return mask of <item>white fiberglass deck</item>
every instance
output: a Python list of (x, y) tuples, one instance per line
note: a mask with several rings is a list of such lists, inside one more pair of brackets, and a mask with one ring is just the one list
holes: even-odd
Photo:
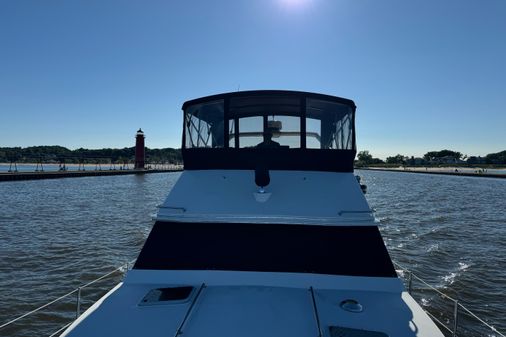
[[(289, 275), (258, 273), (247, 273), (231, 278), (232, 282), (225, 282), (232, 273), (226, 272), (207, 272), (209, 282), (199, 291), (201, 284), (192, 282), (195, 289), (187, 300), (154, 305), (139, 305), (144, 297), (150, 290), (171, 285), (186, 285), (190, 283), (144, 283), (140, 281), (146, 277), (154, 281), (159, 281), (166, 276), (181, 282), (183, 273), (173, 272), (146, 272), (132, 271), (125, 281), (72, 325), (73, 330), (63, 336), (75, 337), (84, 336), (137, 336), (152, 337), (175, 336), (177, 331), (189, 337), (239, 336), (244, 337), (274, 336), (307, 337), (319, 336), (317, 316), (321, 327), (322, 336), (330, 336), (330, 327), (342, 327), (383, 333), (390, 337), (434, 337), (443, 336), (428, 317), (407, 293), (401, 291), (402, 287), (398, 279), (382, 280), (375, 278), (353, 278), (318, 275)], [(345, 299), (354, 299), (362, 305), (364, 310), (359, 313), (346, 312), (339, 305)], [(185, 273), (193, 281), (201, 278), (204, 272)], [(310, 287), (304, 287), (312, 281), (315, 285), (313, 289), (316, 311)], [(342, 289), (330, 289), (331, 284), (342, 285)], [(288, 280), (287, 286), (279, 286)], [(187, 314), (185, 324), (180, 326)], [(262, 283), (267, 285), (248, 285)], [(387, 291), (379, 291), (380, 287)]]

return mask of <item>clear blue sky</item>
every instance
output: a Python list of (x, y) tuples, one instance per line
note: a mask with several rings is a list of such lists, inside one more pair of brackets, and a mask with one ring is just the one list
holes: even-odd
[(133, 146), (135, 131), (141, 126), (147, 135), (146, 145), (151, 148), (180, 147), (182, 119), (181, 105), (185, 100), (222, 92), (255, 89), (286, 89), (319, 92), (353, 99), (357, 105), (358, 150), (369, 150), (373, 155), (384, 158), (394, 154), (421, 155), (430, 150), (451, 149), (471, 155), (481, 155), (506, 149), (506, 0), (381, 0), (291, 0), (169, 1), (84, 0), (78, 1), (0, 0), (0, 146), (60, 145), (73, 149)]

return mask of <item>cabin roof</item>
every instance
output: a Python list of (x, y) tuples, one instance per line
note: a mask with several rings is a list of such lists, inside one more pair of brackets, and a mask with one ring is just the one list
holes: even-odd
[(183, 103), (182, 109), (185, 110), (188, 106), (205, 102), (229, 98), (243, 97), (264, 96), (298, 96), (324, 100), (328, 101), (332, 101), (350, 106), (355, 110), (356, 106), (353, 100), (348, 99), (340, 97), (317, 93), (307, 92), (301, 91), (279, 90), (252, 90), (250, 91), (241, 91), (224, 93), (202, 97), (187, 101)]

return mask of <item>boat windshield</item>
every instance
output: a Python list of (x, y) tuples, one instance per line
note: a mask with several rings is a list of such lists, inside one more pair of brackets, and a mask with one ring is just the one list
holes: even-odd
[(219, 99), (199, 100), (195, 103), (191, 103), (184, 106), (184, 148), (227, 148), (231, 149), (254, 148), (322, 149), (349, 150), (355, 150), (354, 133), (354, 107), (349, 103), (336, 100), (301, 95), (271, 94), (258, 94), (249, 96), (240, 93)]

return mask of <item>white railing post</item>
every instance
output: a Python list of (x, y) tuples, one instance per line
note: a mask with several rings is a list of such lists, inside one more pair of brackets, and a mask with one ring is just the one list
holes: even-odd
[(77, 290), (77, 294), (76, 311), (76, 319), (79, 318), (81, 309), (81, 288), (80, 286)]
[(412, 273), (411, 271), (407, 271), (408, 273), (407, 281), (408, 285), (408, 293), (411, 294), (412, 292), (412, 282), (413, 276), (412, 278)]
[(453, 319), (454, 317), (453, 332), (452, 337), (456, 337), (457, 336), (458, 320), (458, 302), (456, 299), (454, 302), (454, 308)]

